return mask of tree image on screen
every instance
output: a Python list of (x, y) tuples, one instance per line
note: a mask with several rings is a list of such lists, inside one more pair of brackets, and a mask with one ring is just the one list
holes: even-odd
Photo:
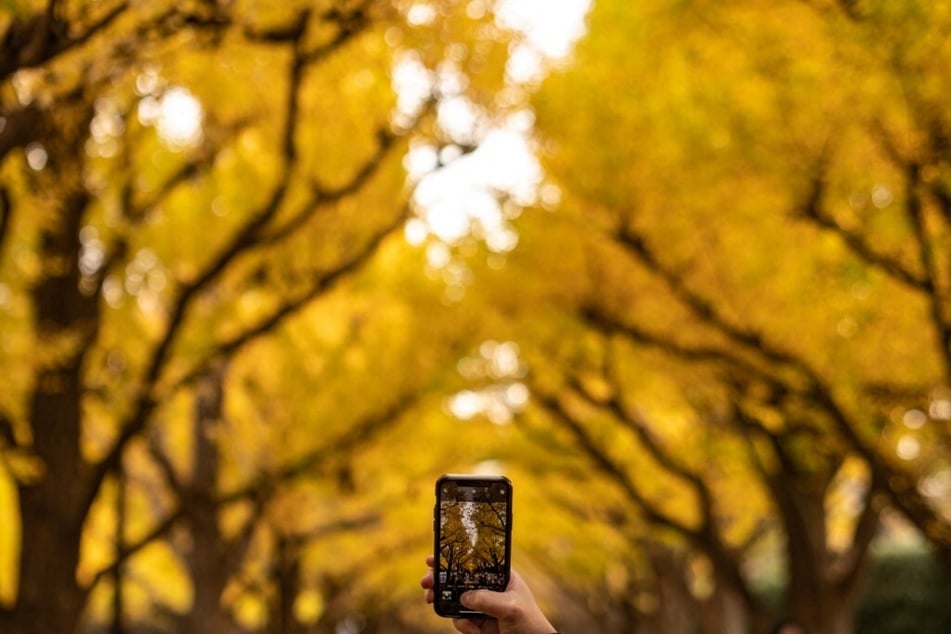
[(465, 488), (461, 490), (462, 494), (445, 497), (441, 502), (439, 556), (439, 566), (443, 589), (451, 596), (456, 597), (467, 589), (478, 587), (503, 588), (506, 577), (506, 504), (504, 500), (492, 500), (484, 489)]

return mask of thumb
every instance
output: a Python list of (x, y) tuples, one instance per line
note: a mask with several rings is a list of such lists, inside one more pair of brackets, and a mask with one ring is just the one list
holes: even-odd
[(499, 617), (504, 615), (506, 598), (504, 593), (483, 589), (478, 589), (466, 592), (460, 598), (462, 604), (469, 609), (476, 610), (495, 617)]

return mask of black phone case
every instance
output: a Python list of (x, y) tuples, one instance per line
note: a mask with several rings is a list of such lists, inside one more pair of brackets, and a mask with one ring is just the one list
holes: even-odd
[(504, 525), (504, 561), (500, 578), (494, 583), (467, 582), (465, 590), (480, 588), (501, 591), (506, 588), (510, 578), (511, 564), (512, 506), (513, 490), (511, 481), (503, 475), (474, 475), (444, 474), (437, 479), (435, 486), (434, 527), (434, 609), (438, 615), (449, 618), (485, 617), (483, 613), (467, 609), (458, 603), (458, 596), (462, 593), (459, 587), (448, 582), (449, 571), (444, 571), (441, 562), (441, 535), (440, 506), (443, 501), (442, 492), (443, 485), (457, 483), (462, 487), (482, 487), (503, 486), (506, 490), (505, 496), (506, 502)]

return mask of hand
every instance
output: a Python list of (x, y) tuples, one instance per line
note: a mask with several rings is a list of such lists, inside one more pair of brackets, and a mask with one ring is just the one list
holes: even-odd
[[(453, 623), (457, 631), (463, 634), (551, 634), (556, 631), (539, 608), (530, 589), (514, 568), (511, 572), (509, 584), (504, 592), (496, 592), (488, 590), (475, 590), (464, 593), (459, 599), (467, 608), (480, 611), (495, 618), (476, 618), (454, 619)], [(426, 603), (434, 603), (434, 578), (433, 571), (434, 559), (431, 555), (425, 560), (429, 570), (422, 578), (420, 583), (425, 592)]]

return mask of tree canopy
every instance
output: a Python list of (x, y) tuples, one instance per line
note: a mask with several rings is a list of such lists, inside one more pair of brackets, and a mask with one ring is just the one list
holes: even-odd
[[(763, 632), (780, 613), (794, 616), (816, 634), (851, 633), (876, 546), (913, 540), (951, 567), (951, 121), (948, 114), (951, 6), (947, 1), (784, 0), (778, 3), (597, 0), (562, 45), (584, 32), (570, 55), (544, 49), (516, 0), (443, 0), (105, 2), (8, 0), (0, 6), (0, 404), (0, 630), (20, 633), (93, 631), (444, 632), (415, 583), (431, 547), (432, 482), (446, 471), (502, 471), (514, 481), (514, 561), (564, 631)], [(773, 605), (763, 587), (785, 579), (782, 606)]]

